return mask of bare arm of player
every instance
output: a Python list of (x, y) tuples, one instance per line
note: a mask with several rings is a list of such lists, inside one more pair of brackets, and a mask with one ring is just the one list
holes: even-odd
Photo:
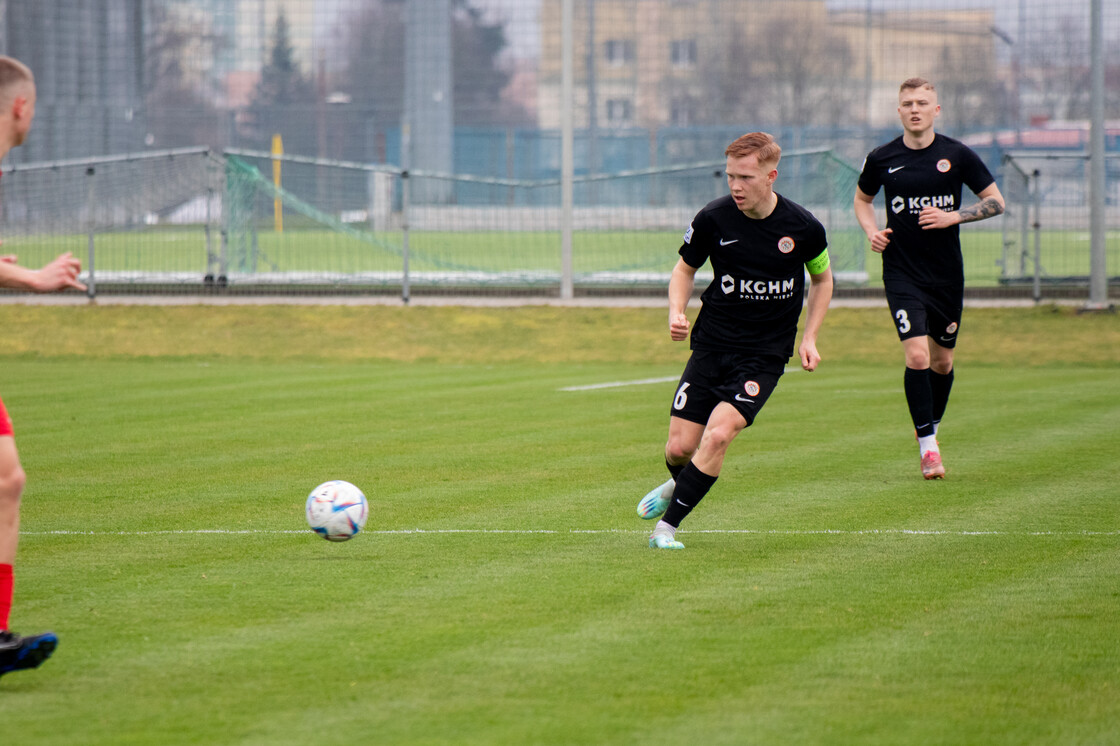
[(16, 256), (6, 255), (0, 258), (0, 287), (5, 287), (43, 293), (70, 288), (85, 290), (86, 286), (77, 280), (81, 267), (80, 261), (67, 251), (39, 270), (32, 270), (22, 267), (15, 263)]
[(874, 197), (866, 194), (857, 187), (854, 202), (854, 211), (858, 222), (863, 229), (871, 245), (872, 250), (877, 253), (883, 253), (890, 241), (891, 228), (879, 230), (876, 222), (873, 203)]
[(671, 339), (675, 341), (685, 341), (688, 337), (690, 325), (686, 313), (687, 305), (695, 286), (695, 276), (697, 269), (686, 263), (683, 259), (679, 259), (672, 272), (669, 284), (669, 328)]
[(997, 185), (993, 183), (978, 194), (981, 202), (957, 211), (946, 211), (936, 207), (927, 207), (922, 210), (919, 216), (919, 223), (923, 229), (936, 229), (950, 227), (961, 223), (972, 222), (997, 216), (1004, 212), (1005, 202)]
[(803, 369), (810, 372), (816, 369), (821, 360), (816, 344), (819, 333), (833, 293), (833, 279), (831, 268), (826, 268), (822, 273), (810, 275), (810, 286), (808, 294), (805, 329), (798, 351)]

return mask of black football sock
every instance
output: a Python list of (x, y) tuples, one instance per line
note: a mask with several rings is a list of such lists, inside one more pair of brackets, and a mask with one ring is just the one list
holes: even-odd
[(666, 466), (671, 475), (674, 480), (678, 479), (681, 472), (688, 463), (676, 464), (672, 464), (666, 459)]
[(932, 400), (932, 419), (936, 433), (936, 429), (944, 415), (954, 379), (954, 373), (952, 369), (947, 373), (943, 375), (930, 370), (930, 381)]
[(711, 476), (702, 472), (690, 461), (682, 470), (677, 477), (672, 499), (661, 521), (678, 528), (680, 523), (696, 506), (716, 482), (719, 476)]
[(918, 370), (907, 367), (904, 376), (904, 389), (909, 409), (918, 438), (934, 435), (933, 412), (933, 400), (929, 368)]

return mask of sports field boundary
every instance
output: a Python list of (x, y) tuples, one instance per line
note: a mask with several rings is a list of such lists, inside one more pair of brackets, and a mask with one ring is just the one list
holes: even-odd
[[(0, 305), (59, 306), (257, 306), (280, 305), (307, 306), (408, 306), (517, 307), (540, 306), (586, 308), (659, 308), (667, 306), (667, 297), (662, 295), (591, 296), (568, 299), (544, 296), (444, 295), (413, 295), (406, 304), (399, 296), (346, 294), (332, 295), (205, 295), (201, 294), (149, 295), (98, 295), (92, 299), (76, 293), (46, 294), (0, 294)], [(965, 296), (965, 308), (1028, 308), (1040, 306), (1086, 306), (1087, 298), (1048, 298), (1038, 302), (1028, 297), (1004, 297), (990, 298)], [(833, 297), (830, 308), (887, 308), (886, 298), (838, 295)], [(692, 303), (699, 304), (699, 298), (694, 298)]]
[[(1039, 531), (913, 529), (703, 529), (681, 530), (680, 535), (708, 535), (813, 536), (928, 536), (975, 537), (996, 536), (1037, 537), (1120, 537), (1120, 531), (1098, 531), (1086, 530), (1064, 531)], [(451, 528), (439, 529), (404, 528), (392, 529), (362, 530), (361, 536), (437, 535), (646, 535), (650, 529), (551, 529)], [(111, 536), (132, 537), (188, 535), (311, 535), (309, 529), (167, 529), (166, 530), (104, 531), (54, 530), (38, 531), (21, 531), (19, 536), (36, 537), (68, 536), (81, 537), (102, 537)]]

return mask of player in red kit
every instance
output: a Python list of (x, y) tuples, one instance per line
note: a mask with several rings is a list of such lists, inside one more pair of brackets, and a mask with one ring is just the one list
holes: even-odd
[[(17, 452), (11, 418), (0, 399), (0, 674), (37, 667), (53, 653), (58, 638), (51, 632), (35, 635), (19, 635), (9, 629), (14, 585), (14, 565), (18, 541), (20, 500), (26, 479)], [(25, 65), (9, 57), (0, 56), (0, 159), (25, 140), (35, 113), (36, 90), (33, 75)], [(41, 269), (33, 270), (18, 266), (15, 255), (0, 256), (0, 286), (37, 292), (49, 292), (70, 288), (84, 290), (85, 286), (77, 280), (81, 263), (67, 252)]]

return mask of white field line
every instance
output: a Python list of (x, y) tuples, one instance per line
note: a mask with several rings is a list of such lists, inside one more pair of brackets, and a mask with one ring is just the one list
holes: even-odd
[[(626, 381), (619, 381), (564, 387), (557, 390), (563, 392), (573, 392), (597, 390), (602, 389), (673, 382), (679, 381), (679, 376), (672, 377), (668, 377), (641, 379)], [(785, 368), (785, 373), (801, 370), (801, 368), (796, 366), (789, 366)]]
[(558, 391), (567, 392), (573, 392), (632, 386), (675, 382), (679, 380), (679, 376), (672, 377), (652, 378), (627, 381), (620, 381), (565, 387), (558, 389)]
[[(962, 530), (884, 529), (701, 529), (697, 530), (682, 530), (681, 534), (707, 534), (781, 536), (807, 536), (826, 535), (849, 536), (942, 536), (961, 537), (1014, 536), (1059, 537), (1101, 537), (1120, 536), (1120, 531), (1030, 531)], [(507, 535), (647, 534), (648, 529), (434, 529), (407, 529), (363, 530), (362, 534), (383, 535), (452, 535), (456, 534)], [(147, 536), (170, 535), (266, 535), (311, 534), (311, 530), (223, 529), (181, 529), (183, 530), (97, 531), (57, 530), (45, 531), (21, 531), (20, 536)]]

